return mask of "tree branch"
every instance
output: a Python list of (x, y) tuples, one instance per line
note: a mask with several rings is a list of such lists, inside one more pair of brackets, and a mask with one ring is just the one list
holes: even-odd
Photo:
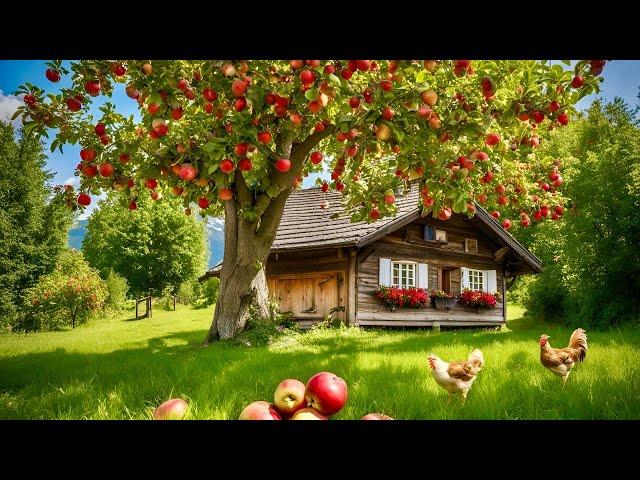
[(235, 174), (234, 181), (238, 195), (241, 205), (252, 205), (252, 195), (240, 170), (237, 170)]

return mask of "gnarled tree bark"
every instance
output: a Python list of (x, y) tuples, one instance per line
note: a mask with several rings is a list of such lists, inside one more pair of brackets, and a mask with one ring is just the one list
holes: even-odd
[[(277, 150), (281, 155), (290, 159), (292, 166), (288, 172), (275, 175), (274, 184), (277, 188), (278, 194), (270, 198), (266, 193), (254, 195), (246, 184), (241, 172), (236, 172), (234, 187), (234, 199), (225, 202), (225, 233), (224, 257), (220, 277), (220, 293), (215, 309), (213, 321), (204, 343), (208, 344), (214, 341), (233, 338), (244, 329), (252, 306), (256, 309), (256, 314), (263, 318), (268, 318), (271, 314), (268, 304), (268, 291), (265, 272), (265, 266), (282, 217), (286, 201), (292, 190), (292, 182), (301, 172), (305, 161), (310, 152), (321, 140), (335, 131), (335, 126), (330, 126), (321, 132), (315, 132), (304, 141), (298, 144), (293, 143), (290, 137), (279, 138), (277, 142)], [(249, 206), (257, 215), (250, 221), (243, 216), (241, 210)]]

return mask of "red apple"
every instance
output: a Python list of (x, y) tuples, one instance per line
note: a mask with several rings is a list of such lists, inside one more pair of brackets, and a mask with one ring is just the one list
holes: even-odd
[(95, 80), (84, 83), (86, 84), (85, 85), (85, 89), (89, 94), (93, 96), (97, 96), (99, 93), (101, 88), (100, 85), (99, 81)]
[(549, 106), (549, 110), (552, 112), (559, 110), (560, 106), (558, 102), (555, 100), (554, 100), (550, 102)]
[(207, 209), (210, 203), (208, 199), (204, 197), (200, 197), (198, 200), (198, 204), (201, 209)]
[(492, 213), (491, 211), (491, 216), (495, 218), (496, 219), (498, 219), (500, 216), (500, 212), (498, 211), (493, 211)]
[(361, 420), (395, 420), (391, 417), (383, 414), (377, 413), (369, 413), (361, 418)]
[(184, 189), (182, 186), (176, 185), (172, 187), (172, 193), (176, 196), (181, 196), (184, 191)]
[(130, 209), (128, 210), (132, 210), (132, 211), (137, 209), (137, 204), (135, 200), (132, 200), (129, 204), (128, 208)]
[(172, 110), (171, 115), (173, 120), (177, 120), (181, 119), (183, 115), (183, 111), (182, 107), (177, 107)]
[(295, 414), (291, 418), (291, 420), (327, 420), (329, 419), (318, 411), (312, 408), (302, 408), (304, 409), (297, 410)]
[(380, 82), (380, 88), (384, 91), (388, 91), (392, 90), (393, 86), (393, 84), (391, 81), (387, 80), (382, 80), (384, 81)]
[[(75, 112), (80, 110), (82, 106), (82, 103), (76, 98), (68, 98), (65, 100), (67, 107), (68, 107), (70, 111)], [(25, 96), (25, 103), (27, 103), (27, 98), (30, 95), (26, 95), (28, 96)], [(36, 97), (30, 96), (34, 98), (34, 104), (35, 102), (35, 98)]]
[(91, 148), (85, 148), (87, 149), (82, 149), (80, 152), (80, 156), (83, 161), (91, 161), (96, 158), (97, 153), (96, 153), (95, 149)]
[(241, 420), (281, 420), (282, 418), (274, 406), (265, 401), (258, 401), (250, 404), (242, 411), (238, 419)]
[(99, 123), (95, 125), (94, 130), (97, 136), (99, 136), (99, 137), (106, 134), (106, 127), (103, 123)]
[(204, 97), (207, 101), (212, 102), (216, 100), (217, 98), (217, 92), (209, 88), (206, 88), (203, 92)]
[(244, 81), (240, 79), (237, 79), (233, 81), (231, 88), (233, 95), (237, 97), (241, 97), (244, 95), (246, 91), (247, 85)]
[(507, 219), (505, 219), (502, 223), (502, 227), (506, 230), (510, 229), (512, 225), (512, 224), (511, 220)]
[(276, 389), (274, 395), (274, 404), (280, 413), (286, 416), (291, 416), (297, 411), (305, 407), (305, 385), (297, 379), (286, 379), (281, 382)]
[(157, 180), (153, 179), (154, 178), (150, 178), (146, 180), (145, 184), (147, 188), (151, 189), (155, 189), (157, 186)]
[(55, 83), (59, 81), (60, 79), (60, 73), (56, 70), (51, 68), (46, 70), (45, 74), (47, 79), (52, 82)]
[(191, 163), (186, 163), (181, 165), (179, 172), (180, 178), (185, 181), (191, 181), (195, 178), (197, 174), (197, 170)]
[(291, 166), (291, 163), (289, 159), (283, 158), (279, 158), (275, 163), (275, 168), (280, 172), (284, 173), (290, 170)]
[(353, 71), (347, 68), (346, 68), (342, 70), (341, 75), (343, 79), (348, 80), (352, 77), (353, 73)]
[(247, 106), (247, 102), (245, 98), (243, 97), (238, 97), (234, 102), (234, 109), (239, 112), (244, 110)]
[(109, 144), (111, 139), (110, 138), (108, 135), (103, 135), (101, 136), (100, 137), (100, 141), (103, 145), (107, 145)]
[(235, 167), (233, 162), (229, 159), (223, 159), (220, 164), (219, 167), (222, 172), (226, 174), (227, 174), (233, 171)]
[(271, 133), (267, 131), (263, 131), (258, 134), (257, 138), (259, 142), (263, 144), (267, 144), (271, 142), (272, 138), (272, 134)]
[(300, 74), (300, 79), (302, 83), (306, 85), (314, 82), (314, 73), (310, 70), (303, 70)]
[(452, 212), (451, 208), (447, 207), (445, 207), (439, 211), (437, 215), (437, 219), (444, 221), (448, 220), (451, 216)]
[(387, 106), (382, 111), (382, 116), (385, 120), (390, 121), (393, 119), (395, 113), (393, 109), (391, 107)]
[[(163, 403), (154, 410), (153, 417), (156, 420), (175, 420), (182, 419), (188, 411), (188, 403), (181, 399), (172, 399)], [(135, 206), (135, 201), (131, 203)]]
[(87, 206), (91, 203), (91, 199), (89, 195), (82, 193), (80, 194), (79, 194), (77, 198), (77, 202), (78, 204), (83, 206)]
[(341, 378), (330, 372), (320, 372), (311, 377), (306, 385), (305, 398), (309, 406), (314, 408), (324, 415), (329, 416), (335, 414), (343, 408), (348, 398), (348, 391), (346, 382)]
[(239, 160), (238, 164), (238, 168), (242, 171), (250, 171), (252, 168), (252, 161), (247, 158), (243, 158)]
[[(67, 104), (70, 110), (75, 111), (76, 111), (80, 109), (80, 102), (75, 99), (67, 99)], [(32, 94), (28, 94), (24, 96), (24, 103), (30, 107), (34, 105), (37, 101), (37, 98)], [(70, 100), (74, 100), (78, 103), (78, 108), (75, 110), (69, 105), (69, 101), (72, 101)]]
[(421, 95), (422, 101), (430, 106), (434, 106), (436, 103), (438, 98), (436, 92), (432, 90), (425, 90), (427, 91), (423, 91)]
[(497, 186), (496, 184), (495, 191), (500, 194), (501, 194), (505, 193), (506, 189), (504, 185), (500, 184), (498, 184)]
[(584, 79), (582, 76), (578, 75), (577, 75), (572, 79), (571, 86), (576, 89), (582, 87), (584, 83)]
[(321, 152), (315, 151), (310, 155), (310, 159), (313, 164), (318, 164), (322, 162), (323, 158), (323, 156)]
[(498, 135), (494, 133), (489, 133), (491, 134), (488, 134), (485, 142), (488, 146), (492, 146), (497, 144), (498, 142), (499, 144), (500, 139), (499, 135)]
[(355, 96), (354, 96), (350, 98), (348, 104), (349, 102), (350, 107), (354, 109), (358, 108), (360, 104), (360, 100), (359, 97)]
[(234, 151), (237, 156), (244, 157), (246, 154), (248, 150), (248, 146), (247, 144), (243, 142), (244, 143), (240, 143), (235, 146)]
[(96, 166), (94, 165), (86, 165), (82, 167), (82, 173), (86, 176), (90, 178), (94, 177), (98, 174), (98, 170)]
[(558, 117), (558, 122), (562, 125), (567, 125), (569, 122), (569, 118), (568, 114), (564, 113), (561, 113)]
[(326, 193), (329, 189), (329, 186), (327, 182), (323, 182), (322, 186), (321, 187), (322, 192)]
[(226, 187), (219, 190), (219, 198), (224, 201), (227, 201), (233, 198), (233, 193), (231, 189)]
[(544, 119), (544, 113), (540, 111), (534, 111), (531, 115), (535, 123), (541, 123)]
[(113, 175), (114, 169), (113, 165), (109, 163), (104, 163), (99, 166), (98, 169), (99, 172), (102, 177), (109, 177)]
[(556, 206), (554, 209), (554, 213), (555, 213), (559, 216), (563, 215), (564, 211), (564, 208), (561, 206)]

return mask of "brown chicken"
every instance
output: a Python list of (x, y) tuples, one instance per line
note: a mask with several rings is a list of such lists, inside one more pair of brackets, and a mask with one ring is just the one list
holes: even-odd
[(552, 348), (548, 342), (549, 336), (545, 334), (541, 335), (539, 343), (541, 347), (540, 356), (541, 364), (555, 374), (562, 377), (564, 381), (563, 386), (564, 386), (575, 363), (584, 361), (588, 349), (586, 331), (578, 327), (571, 335), (568, 348)]
[(457, 393), (461, 393), (462, 404), (464, 404), (468, 392), (484, 364), (483, 353), (476, 348), (469, 356), (467, 361), (453, 362), (445, 362), (438, 357), (432, 354), (428, 354), (428, 362), (435, 380), (438, 384), (447, 390), (449, 394), (448, 403), (450, 403), (452, 394)]

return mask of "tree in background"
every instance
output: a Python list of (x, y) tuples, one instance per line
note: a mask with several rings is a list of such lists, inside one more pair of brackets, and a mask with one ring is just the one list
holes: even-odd
[(518, 287), (520, 295), (529, 310), (544, 317), (575, 325), (609, 326), (629, 321), (638, 322), (640, 313), (640, 122), (637, 109), (633, 112), (620, 98), (604, 106), (598, 101), (593, 103), (584, 119), (576, 122), (567, 129), (556, 132), (543, 150), (543, 154), (561, 159), (566, 183), (565, 193), (570, 199), (566, 213), (559, 222), (546, 222), (536, 229), (520, 230), (515, 235), (540, 257), (545, 267), (544, 272), (532, 277)]
[(20, 132), (17, 140), (12, 125), (0, 122), (0, 327), (16, 328), (20, 325), (23, 306), (23, 294), (26, 289), (34, 286), (40, 276), (52, 271), (60, 253), (66, 244), (66, 236), (72, 222), (73, 213), (65, 205), (60, 196), (52, 195), (53, 191), (48, 184), (53, 175), (44, 170), (46, 158), (40, 143), (35, 137)]
[(129, 288), (128, 283), (126, 279), (112, 270), (110, 270), (105, 280), (107, 291), (107, 299), (105, 304), (105, 308), (115, 311), (123, 310), (126, 306), (127, 295)]
[(95, 269), (90, 268), (80, 252), (73, 250), (65, 250), (59, 257), (59, 261), (52, 273), (41, 276), (36, 285), (25, 292), (25, 301), (27, 305), (27, 309), (23, 326), (25, 330), (33, 330), (52, 329), (68, 324), (75, 328), (76, 323), (82, 323), (88, 320), (91, 315), (102, 309), (108, 296), (108, 292), (106, 284)]
[[(513, 221), (505, 215), (520, 214), (523, 219), (551, 203), (563, 203), (558, 187), (544, 181), (552, 166), (534, 153), (551, 129), (568, 124), (576, 101), (598, 89), (605, 60), (578, 61), (571, 71), (544, 61), (418, 60), (338, 60), (174, 61), (86, 60), (72, 63), (73, 87), (47, 97), (36, 85), (24, 84), (17, 93), (24, 93), (25, 106), (17, 110), (28, 130), (44, 134), (51, 128), (58, 130), (51, 148), (78, 143), (83, 147), (77, 173), (81, 178), (81, 194), (67, 196), (70, 206), (82, 208), (91, 202), (90, 194), (106, 189), (120, 190), (131, 208), (136, 208), (141, 198), (160, 199), (160, 187), (171, 188), (189, 213), (196, 202), (205, 215), (225, 215), (224, 261), (221, 272), (220, 295), (206, 342), (233, 337), (244, 328), (251, 308), (263, 317), (270, 315), (264, 267), (288, 197), (307, 174), (331, 168), (331, 181), (321, 187), (341, 191), (354, 220), (373, 220), (396, 213), (394, 191), (419, 178), (422, 210), (446, 221), (455, 212), (473, 215), (475, 199), (491, 208), (507, 230)], [(93, 97), (109, 96), (119, 84), (126, 84), (126, 94), (140, 105), (141, 125), (115, 111), (113, 104), (102, 105), (99, 119), (87, 113)], [(69, 73), (57, 62), (49, 66), (59, 74)]]
[(204, 224), (183, 213), (181, 199), (170, 196), (158, 203), (147, 196), (141, 196), (138, 200), (139, 209), (129, 210), (118, 205), (122, 198), (111, 192), (88, 219), (87, 232), (82, 245), (82, 249), (88, 262), (105, 278), (111, 270), (127, 279), (130, 293), (135, 296), (151, 295), (159, 296), (165, 293), (176, 294), (181, 284), (198, 276), (206, 268), (207, 248)]

